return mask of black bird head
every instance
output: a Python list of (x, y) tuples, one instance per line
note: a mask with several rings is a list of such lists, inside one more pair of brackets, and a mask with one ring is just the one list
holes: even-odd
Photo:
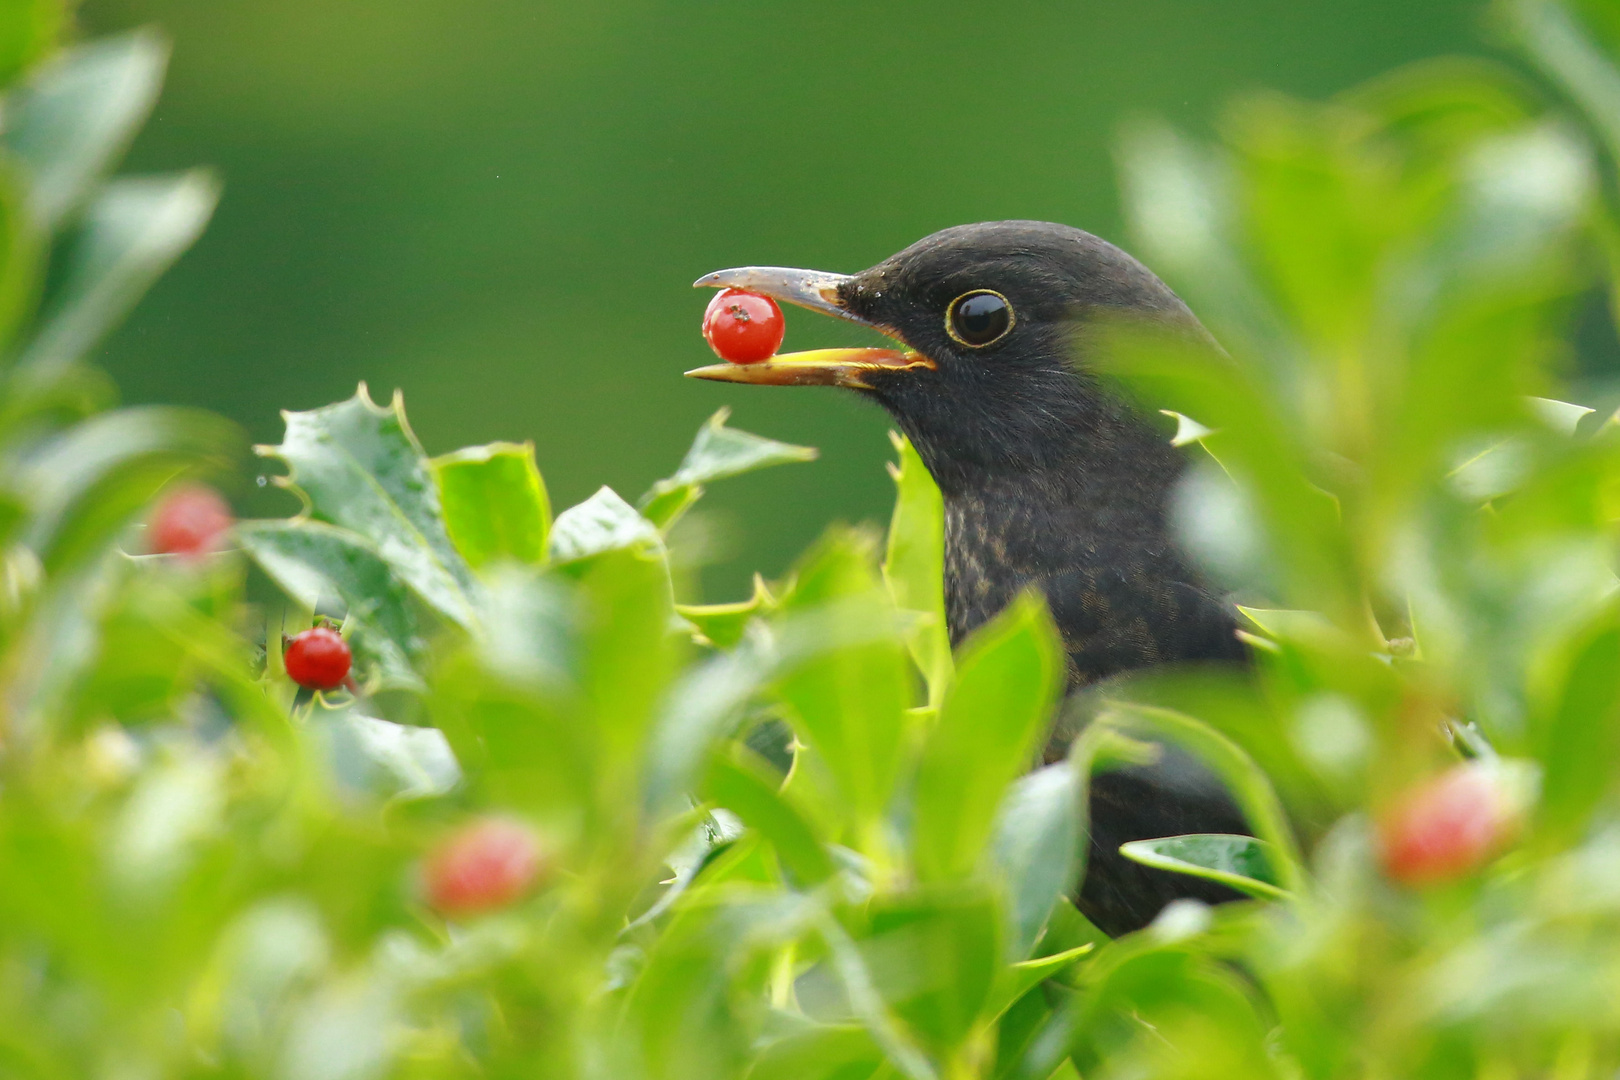
[(917, 447), (937, 480), (948, 489), (984, 476), (1037, 473), (1066, 465), (1081, 444), (1118, 445), (1114, 434), (1125, 420), (1123, 403), (1104, 391), (1085, 363), (1090, 333), (1108, 320), (1133, 319), (1207, 341), (1207, 336), (1185, 305), (1152, 273), (1122, 250), (1084, 231), (1046, 222), (1010, 221), (961, 226), (937, 232), (858, 275), (770, 267), (747, 267), (710, 273), (695, 283), (699, 287), (738, 287), (859, 323), (897, 339), (902, 349), (829, 349), (787, 354), (754, 365), (716, 364), (687, 373), (693, 377), (765, 385), (837, 385), (854, 389), (881, 402)]

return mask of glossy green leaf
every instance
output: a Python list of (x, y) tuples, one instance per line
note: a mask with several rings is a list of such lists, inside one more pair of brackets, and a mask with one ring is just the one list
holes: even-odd
[(208, 172), (198, 170), (174, 176), (116, 180), (108, 183), (86, 210), (80, 238), (71, 252), (64, 281), (37, 334), (19, 360), (24, 367), (54, 369), (81, 359), (121, 320), (158, 277), (198, 238), (216, 206), (220, 187)]
[(1064, 683), (1063, 647), (1042, 599), (1026, 593), (965, 643), (954, 680), (918, 764), (915, 787), (912, 856), (917, 873), (923, 881), (962, 876), (976, 867), (1008, 784), (1031, 765), (1044, 738), (1051, 712)]
[(1227, 785), (1257, 837), (1265, 843), (1277, 885), (1287, 892), (1298, 893), (1305, 878), (1302, 859), (1290, 825), (1270, 782), (1248, 754), (1228, 738), (1197, 719), (1171, 709), (1126, 702), (1111, 702), (1098, 722), (1122, 727), (1125, 731), (1140, 730), (1166, 737), (1204, 761)]
[(656, 483), (641, 499), (639, 505), (643, 514), (660, 528), (668, 528), (700, 495), (705, 484), (776, 465), (814, 460), (818, 452), (813, 448), (787, 444), (724, 426), (731, 410), (723, 408), (715, 413), (699, 431), (687, 454), (674, 474)]
[(1275, 884), (1264, 842), (1253, 837), (1225, 834), (1192, 834), (1180, 836), (1134, 841), (1123, 844), (1119, 850), (1132, 860), (1145, 865), (1215, 881), (1260, 899), (1281, 899), (1288, 895)]
[(549, 500), (535, 461), (533, 444), (497, 443), (468, 448), (430, 460), (430, 464), (439, 492), (446, 530), (458, 551), (474, 569), (502, 559), (533, 565), (544, 560), (551, 519)]
[(781, 780), (766, 764), (744, 748), (735, 744), (715, 755), (705, 786), (705, 794), (718, 805), (732, 812), (767, 839), (798, 883), (806, 887), (822, 883), (834, 873), (834, 865), (807, 819), (779, 791)]
[(553, 562), (568, 563), (604, 552), (657, 542), (658, 528), (605, 485), (586, 501), (564, 510), (557, 518), (550, 533), (548, 548), (549, 557)]
[(946, 621), (943, 590), (944, 526), (943, 497), (916, 451), (905, 437), (890, 433), (900, 461), (888, 467), (898, 492), (889, 528), (883, 574), (898, 607), (923, 616), (908, 636), (908, 648), (928, 683), (930, 704), (939, 705), (952, 674), (952, 656)]
[(417, 689), (421, 684), (411, 662), (423, 649), (407, 590), (375, 547), (356, 533), (320, 522), (254, 521), (239, 523), (235, 531), (237, 541), (274, 582), (306, 608), (315, 609), (333, 601), (342, 604), (352, 625), (351, 640), (362, 662), (361, 675), (371, 666), (382, 685)]
[(41, 228), (49, 230), (86, 199), (95, 180), (119, 157), (156, 101), (168, 56), (167, 44), (153, 32), (140, 31), (79, 46), (48, 63), (6, 106), (7, 121), (0, 142), (21, 161), (31, 175), (30, 203)]
[(290, 472), (282, 482), (306, 496), (313, 518), (334, 524), (365, 537), (402, 582), (436, 611), (466, 628), (477, 623), (471, 594), (476, 586), (466, 562), (453, 546), (442, 519), (438, 493), (424, 455), (405, 418), (402, 400), (397, 394), (387, 409), (374, 404), (363, 384), (352, 399), (312, 411), (285, 413), (286, 433), (281, 445), (259, 448), (262, 455), (284, 461)]

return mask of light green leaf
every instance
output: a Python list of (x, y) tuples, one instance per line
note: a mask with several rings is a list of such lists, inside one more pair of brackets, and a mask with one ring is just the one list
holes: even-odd
[(406, 420), (399, 394), (386, 409), (374, 404), (363, 383), (352, 399), (313, 411), (284, 413), (287, 434), (279, 446), (258, 448), (262, 455), (284, 461), (290, 471), (283, 484), (305, 494), (314, 519), (336, 524), (366, 538), (399, 579), (433, 609), (468, 629), (477, 626), (471, 595), (475, 584), (466, 562), (455, 549), (443, 524), (438, 494), (425, 457)]
[(651, 811), (666, 812), (694, 779), (713, 743), (739, 723), (746, 705), (780, 678), (820, 663), (836, 652), (875, 649), (899, 650), (902, 627), (892, 612), (874, 611), (860, 596), (787, 612), (773, 622), (771, 636), (743, 639), (735, 649), (714, 656), (684, 672), (666, 697), (657, 720), (647, 759), (646, 804)]
[(667, 528), (702, 492), (703, 486), (718, 480), (781, 464), (814, 460), (818, 453), (816, 449), (779, 442), (724, 426), (731, 410), (723, 407), (713, 415), (700, 430), (682, 463), (673, 475), (656, 483), (640, 500), (641, 511), (660, 528)]
[(1097, 948), (1096, 943), (1089, 942), (1050, 955), (1018, 962), (1004, 967), (997, 975), (995, 986), (985, 1013), (990, 1018), (998, 1017), (1026, 993), (1045, 980), (1058, 976)]
[(98, 40), (68, 51), (45, 67), (6, 104), (6, 123), (0, 142), (25, 165), (31, 175), (30, 203), (41, 229), (48, 231), (85, 199), (94, 181), (118, 159), (157, 99), (169, 50), (162, 38), (148, 30)]
[(105, 413), (75, 426), (45, 445), (20, 472), (14, 485), (31, 511), (24, 538), (50, 569), (59, 569), (99, 551), (177, 475), (199, 471), (223, 472), (235, 463), (243, 443), (239, 430), (223, 418), (198, 410), (148, 406)]
[(207, 171), (195, 170), (171, 176), (110, 181), (86, 212), (82, 233), (72, 252), (57, 302), (45, 317), (39, 333), (25, 351), (19, 364), (33, 369), (56, 369), (83, 358), (112, 327), (119, 323), (151, 285), (200, 236), (218, 201), (219, 185)]
[(586, 501), (571, 507), (558, 516), (551, 530), (548, 547), (550, 560), (557, 563), (567, 563), (605, 552), (658, 541), (658, 528), (605, 485)]
[(938, 706), (952, 675), (952, 657), (945, 613), (943, 586), (944, 514), (942, 495), (918, 454), (907, 439), (891, 431), (891, 439), (900, 459), (888, 468), (898, 491), (890, 524), (883, 573), (897, 607), (923, 615), (908, 637), (907, 646), (929, 686), (929, 703)]
[(1581, 420), (1586, 416), (1596, 411), (1592, 408), (1560, 400), (1542, 397), (1530, 396), (1527, 400), (1533, 415), (1553, 430), (1561, 434), (1573, 436)]
[[(900, 771), (905, 710), (911, 705), (911, 674), (901, 645), (881, 641), (857, 647), (834, 649), (796, 666), (778, 682), (778, 691), (802, 740), (823, 760), (837, 780), (853, 820), (863, 829), (874, 826), (885, 808)], [(892, 609), (877, 579), (867, 538), (858, 533), (833, 531), (801, 563), (797, 589), (785, 604), (789, 612), (815, 604), (849, 622), (892, 623)], [(849, 638), (851, 628), (828, 629), (840, 638)]]
[(9, 84), (19, 72), (30, 66), (54, 47), (61, 32), (68, 20), (68, 7), (60, 0), (14, 0), (0, 7), (0, 85)]
[(732, 812), (771, 843), (785, 867), (790, 870), (798, 884), (809, 888), (833, 876), (834, 866), (825, 848), (804, 816), (779, 790), (780, 778), (762, 761), (744, 747), (733, 744), (715, 755), (705, 787), (706, 796), (720, 806)]
[(677, 613), (693, 624), (708, 642), (718, 648), (727, 649), (737, 646), (749, 622), (755, 618), (765, 616), (776, 609), (776, 602), (760, 575), (756, 574), (753, 581), (754, 593), (748, 601), (726, 604), (704, 605), (677, 605)]
[(1214, 881), (1261, 899), (1282, 899), (1289, 895), (1274, 882), (1264, 842), (1254, 837), (1228, 834), (1190, 834), (1180, 836), (1133, 841), (1121, 845), (1120, 850), (1127, 858), (1144, 865)]
[(991, 1001), (999, 966), (1000, 914), (988, 889), (955, 886), (873, 898), (869, 906), (870, 932), (857, 943), (882, 999), (936, 1056), (944, 1057), (970, 1035)]
[(446, 529), (459, 552), (473, 568), (480, 568), (502, 559), (533, 565), (544, 560), (551, 519), (549, 500), (535, 461), (533, 444), (496, 443), (485, 446), (469, 447), (429, 461), (438, 486)]
[(422, 686), (411, 661), (423, 649), (405, 587), (373, 545), (356, 533), (320, 522), (250, 521), (237, 524), (236, 540), (275, 583), (306, 608), (318, 608), (323, 602), (338, 601), (346, 607), (351, 626), (351, 639), (363, 667), (373, 666), (382, 686), (415, 689)]
[(865, 1028), (854, 1025), (817, 1025), (773, 1042), (763, 1050), (746, 1075), (746, 1080), (867, 1080), (884, 1064), (884, 1052)]
[(1009, 951), (1013, 957), (1026, 957), (1040, 937), (1056, 899), (1071, 894), (1077, 883), (1085, 808), (1082, 799), (1085, 789), (1083, 779), (1071, 762), (1059, 762), (1019, 778), (1006, 793), (997, 815), (992, 850), (1008, 893), (1013, 929)]
[(965, 643), (956, 676), (923, 751), (916, 777), (912, 855), (919, 878), (926, 881), (965, 875), (974, 869), (993, 827), (995, 812), (1009, 783), (1031, 764), (1064, 681), (1063, 650), (1045, 603), (1035, 594), (1024, 594)]

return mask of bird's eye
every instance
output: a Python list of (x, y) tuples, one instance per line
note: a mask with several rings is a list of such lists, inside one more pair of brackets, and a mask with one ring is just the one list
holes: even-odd
[(946, 321), (947, 332), (954, 340), (971, 347), (982, 347), (997, 341), (1011, 329), (1014, 322), (1013, 310), (1005, 296), (990, 290), (975, 290), (959, 297), (949, 305)]

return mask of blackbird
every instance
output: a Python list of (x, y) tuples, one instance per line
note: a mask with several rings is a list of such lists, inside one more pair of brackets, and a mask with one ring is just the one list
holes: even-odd
[[(857, 275), (771, 267), (727, 269), (699, 278), (698, 287), (738, 287), (874, 328), (900, 343), (901, 349), (828, 349), (781, 355), (757, 364), (716, 364), (687, 373), (695, 377), (760, 385), (832, 385), (850, 388), (882, 405), (914, 445), (945, 498), (945, 607), (953, 646), (1029, 586), (1042, 589), (1064, 640), (1071, 690), (1129, 670), (1168, 661), (1245, 661), (1231, 603), (1207, 586), (1175, 545), (1166, 514), (1184, 460), (1158, 420), (1093, 371), (1097, 350), (1108, 347), (1103, 323), (1129, 318), (1187, 341), (1218, 348), (1188, 308), (1163, 282), (1129, 254), (1087, 232), (1050, 222), (1004, 221), (943, 229)], [(1101, 930), (1114, 936), (1146, 925), (1173, 898), (1225, 901), (1237, 895), (1208, 881), (1147, 868), (1123, 858), (1118, 849), (1125, 841), (1190, 833), (1250, 831), (1220, 783), (1185, 755), (1169, 752), (1156, 764), (1109, 771), (1092, 779), (1088, 862), (1077, 905)]]

